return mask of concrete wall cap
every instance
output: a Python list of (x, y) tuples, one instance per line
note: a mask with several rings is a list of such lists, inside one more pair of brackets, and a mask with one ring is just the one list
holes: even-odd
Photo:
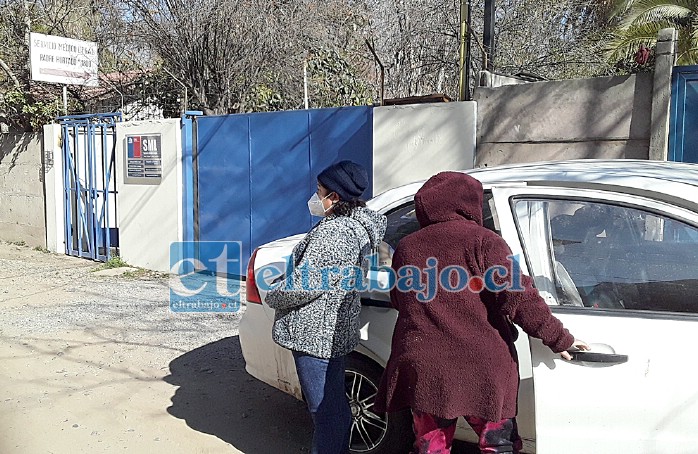
[(659, 31), (657, 40), (659, 44), (659, 42), (672, 41), (676, 41), (678, 36), (677, 30), (673, 28), (666, 28)]

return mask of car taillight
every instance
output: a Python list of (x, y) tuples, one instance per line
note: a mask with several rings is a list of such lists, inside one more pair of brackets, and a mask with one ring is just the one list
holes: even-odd
[(246, 286), (246, 299), (248, 303), (254, 303), (261, 304), (262, 302), (261, 297), (258, 290), (255, 279), (254, 270), (254, 264), (256, 256), (258, 249), (255, 249), (252, 254), (249, 260), (247, 269)]

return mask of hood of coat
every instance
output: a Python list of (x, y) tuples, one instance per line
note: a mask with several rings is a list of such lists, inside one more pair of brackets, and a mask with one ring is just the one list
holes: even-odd
[(415, 212), (421, 227), (425, 227), (432, 224), (449, 221), (467, 219), (482, 225), (483, 221), (483, 188), (480, 182), (467, 174), (458, 172), (442, 172), (428, 179), (415, 195)]
[(363, 239), (362, 243), (367, 242), (373, 248), (377, 248), (382, 240), (386, 230), (387, 220), (385, 216), (373, 210), (363, 207), (358, 207), (354, 209), (349, 217), (357, 222), (364, 228), (358, 228), (356, 234)]

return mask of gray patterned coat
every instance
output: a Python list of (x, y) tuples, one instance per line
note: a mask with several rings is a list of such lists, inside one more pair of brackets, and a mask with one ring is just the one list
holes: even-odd
[(361, 308), (359, 293), (354, 290), (348, 291), (342, 283), (347, 278), (339, 274), (325, 272), (324, 279), (322, 270), (355, 266), (363, 266), (365, 275), (364, 257), (376, 250), (384, 235), (387, 221), (383, 215), (364, 207), (353, 209), (351, 216), (339, 216), (331, 215), (321, 220), (295, 247), (291, 258), (295, 266), (291, 275), (293, 284), (289, 286), (290, 279), (285, 280), (266, 294), (266, 303), (276, 310), (272, 335), (275, 342), (285, 348), (306, 353), (321, 358), (332, 358), (348, 354), (355, 348), (359, 341), (359, 316)]

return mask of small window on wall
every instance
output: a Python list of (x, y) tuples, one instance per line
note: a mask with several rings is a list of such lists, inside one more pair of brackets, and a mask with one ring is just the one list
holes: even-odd
[(595, 308), (698, 313), (698, 228), (667, 216), (637, 208), (599, 202), (564, 200), (517, 200), (515, 210), (526, 254), (537, 282), (545, 279), (554, 288), (559, 304)]

